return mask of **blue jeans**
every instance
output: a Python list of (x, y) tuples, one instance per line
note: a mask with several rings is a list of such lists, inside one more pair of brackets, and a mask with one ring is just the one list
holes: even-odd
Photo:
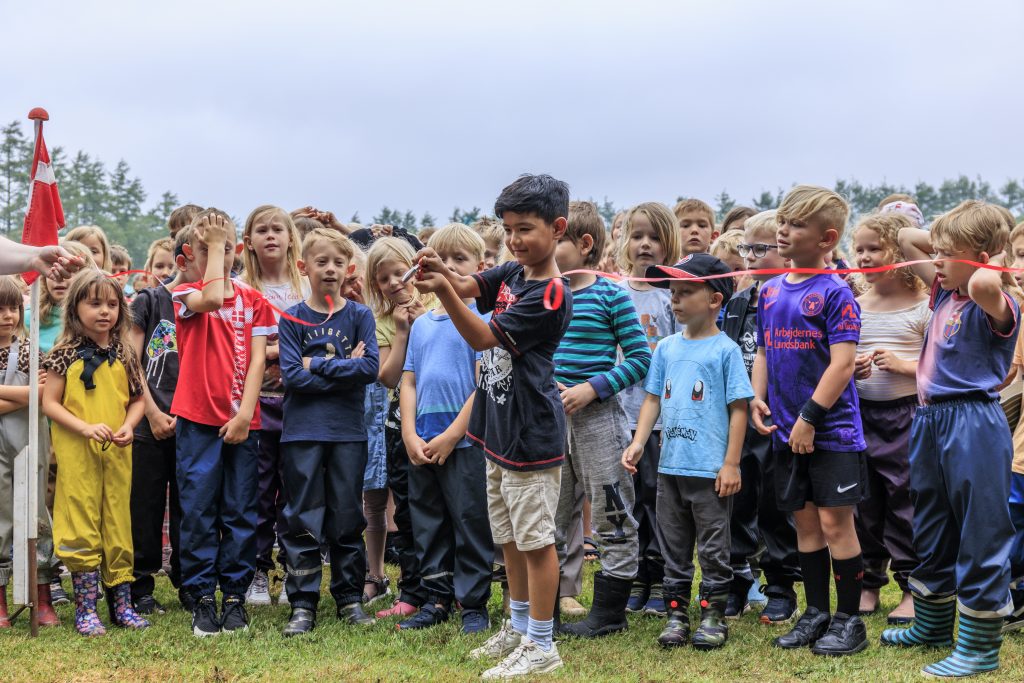
[(257, 469), (260, 431), (250, 431), (248, 438), (240, 444), (228, 445), (218, 436), (219, 428), (195, 423), (179, 417), (177, 423), (177, 477), (182, 511), (181, 534), (181, 559), (182, 585), (195, 598), (214, 594), (218, 586), (225, 595), (243, 595), (251, 582), (255, 571), (258, 478)]

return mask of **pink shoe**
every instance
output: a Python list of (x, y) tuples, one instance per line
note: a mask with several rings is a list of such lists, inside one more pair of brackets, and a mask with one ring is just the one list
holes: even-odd
[(392, 607), (388, 609), (379, 611), (376, 614), (377, 618), (385, 618), (397, 616), (400, 617), (405, 617), (410, 616), (418, 611), (418, 608), (410, 604), (397, 599)]

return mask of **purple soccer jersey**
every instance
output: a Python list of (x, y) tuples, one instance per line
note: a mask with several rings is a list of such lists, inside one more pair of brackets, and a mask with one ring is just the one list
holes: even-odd
[[(860, 309), (849, 286), (838, 276), (821, 274), (796, 284), (787, 282), (784, 275), (772, 279), (761, 287), (758, 305), (757, 347), (765, 349), (768, 372), (768, 401), (777, 430), (772, 434), (776, 444), (787, 443), (802, 406), (810, 398), (831, 361), (830, 345), (843, 342), (858, 342), (860, 334)], [(858, 399), (852, 377), (815, 435), (815, 448), (829, 451), (856, 452), (865, 449)]]

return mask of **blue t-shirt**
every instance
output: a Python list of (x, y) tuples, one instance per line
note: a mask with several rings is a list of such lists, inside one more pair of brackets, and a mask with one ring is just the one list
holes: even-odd
[[(475, 365), (482, 355), (473, 350), (460, 334), (448, 315), (431, 310), (414, 321), (409, 335), (404, 370), (415, 373), (416, 395), (416, 432), (426, 442), (444, 432), (454, 421), (475, 389), (476, 384)], [(455, 447), (460, 448), (470, 445), (464, 437)], [(478, 314), (484, 321), (489, 320), (490, 314)], [(471, 304), (470, 309), (476, 311), (476, 304)]]
[(645, 384), (646, 392), (659, 396), (661, 401), (662, 445), (658, 472), (670, 475), (715, 478), (725, 459), (729, 434), (729, 404), (737, 400), (753, 398), (753, 392), (738, 345), (722, 332), (712, 337), (690, 341), (680, 332), (665, 338), (657, 345)]
[(936, 280), (932, 289), (930, 306), (933, 312), (926, 334), (917, 371), (918, 398), (922, 404), (954, 399), (975, 399), (990, 400), (998, 398), (997, 386), (1004, 381), (1012, 361), (1018, 326), (1019, 308), (1010, 296), (1003, 293), (1014, 314), (1014, 327), (1004, 334), (994, 329), (986, 312), (970, 298), (941, 288)]
[[(283, 427), (281, 441), (358, 442), (367, 440), (364, 415), (366, 385), (376, 380), (379, 364), (375, 322), (370, 308), (357, 303), (348, 301), (326, 321), (325, 314), (313, 310), (304, 301), (286, 310), (288, 315), (314, 325), (302, 325), (282, 315), (279, 326), (280, 367), (285, 390)], [(357, 359), (350, 358), (351, 353), (361, 340), (365, 346), (365, 356)], [(312, 357), (309, 370), (303, 368), (303, 357)]]
[[(831, 360), (830, 346), (838, 343), (859, 341), (861, 324), (859, 305), (848, 285), (836, 274), (820, 274), (798, 283), (789, 283), (784, 275), (773, 278), (761, 287), (758, 306), (757, 347), (765, 349), (768, 372), (768, 403), (771, 407), (773, 423), (779, 428), (773, 433), (773, 445), (787, 444), (801, 408), (813, 394)], [(853, 376), (828, 413), (820, 428), (815, 430), (815, 448), (837, 452), (857, 452), (866, 449)]]

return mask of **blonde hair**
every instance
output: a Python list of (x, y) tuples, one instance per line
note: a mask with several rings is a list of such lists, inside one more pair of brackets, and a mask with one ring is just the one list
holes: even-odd
[(702, 200), (693, 198), (679, 200), (673, 209), (673, 213), (678, 221), (681, 219), (683, 214), (692, 212), (705, 214), (708, 218), (711, 227), (714, 231), (716, 224), (715, 217), (715, 213), (711, 206)]
[(663, 265), (671, 265), (678, 261), (681, 247), (677, 221), (672, 212), (663, 204), (656, 202), (645, 202), (637, 205), (628, 211), (619, 238), (619, 251), (617, 261), (623, 273), (631, 274), (634, 264), (629, 254), (629, 235), (632, 231), (632, 224), (635, 216), (642, 215), (647, 218), (659, 240), (662, 244), (665, 252)]
[(18, 279), (13, 276), (0, 276), (0, 306), (5, 306), (16, 307), (19, 312), (19, 319), (13, 331), (13, 336), (18, 337), (26, 337), (24, 323), (25, 319), (24, 298), (22, 288), (18, 283)]
[(336, 230), (322, 227), (312, 229), (302, 241), (301, 252), (304, 260), (308, 252), (314, 246), (319, 243), (327, 243), (337, 248), (342, 255), (350, 261), (354, 260), (356, 250), (352, 242), (348, 237)]
[[(297, 263), (301, 247), (301, 241), (297, 230), (290, 214), (279, 207), (271, 205), (261, 205), (252, 211), (247, 218), (243, 232), (243, 240), (250, 240), (255, 226), (258, 221), (275, 217), (283, 222), (289, 240), (285, 255), (286, 266), (289, 282), (294, 293), (301, 294), (303, 290), (301, 278)], [(263, 292), (264, 287), (262, 270), (258, 258), (253, 249), (246, 245), (242, 254), (243, 268), (242, 279), (259, 292)]]
[(744, 232), (739, 229), (735, 229), (722, 233), (710, 246), (709, 253), (713, 256), (721, 259), (723, 255), (732, 255), (739, 256), (738, 245), (744, 241)]
[(431, 239), (431, 247), (438, 253), (452, 249), (461, 249), (466, 251), (477, 260), (478, 264), (484, 260), (484, 254), (486, 246), (484, 238), (476, 231), (463, 223), (450, 223), (436, 230)]
[(127, 336), (131, 328), (132, 320), (129, 308), (122, 289), (115, 279), (100, 271), (93, 269), (86, 269), (81, 271), (72, 278), (63, 308), (63, 328), (51, 352), (76, 345), (78, 339), (86, 337), (86, 331), (77, 311), (77, 306), (95, 291), (97, 295), (106, 288), (117, 297), (119, 304), (118, 320), (110, 330), (110, 343), (121, 342), (127, 351), (134, 356), (134, 351), (127, 342)]
[[(73, 228), (64, 236), (64, 240), (81, 243), (83, 239), (92, 238), (98, 239), (101, 245), (102, 264), (99, 264), (100, 269), (108, 273), (112, 271), (111, 251), (109, 243), (103, 229), (95, 225), (86, 225)], [(87, 249), (90, 260), (92, 257), (91, 252)]]
[(584, 266), (592, 266), (597, 264), (604, 255), (604, 244), (606, 239), (604, 222), (599, 213), (597, 207), (592, 201), (570, 201), (568, 220), (568, 226), (564, 236), (575, 244), (585, 235), (590, 235), (593, 240), (593, 246), (585, 261)]
[(760, 212), (748, 218), (745, 222), (743, 231), (753, 231), (753, 233), (770, 234), (773, 239), (777, 238), (778, 225), (776, 209), (771, 209)]
[(495, 218), (486, 216), (473, 223), (471, 227), (482, 237), (488, 246), (497, 245), (500, 249), (503, 244), (505, 239), (505, 234), (502, 222)]
[(1008, 258), (1007, 263), (1012, 264), (1015, 262), (1014, 256), (1012, 252), (1012, 243), (1018, 239), (1024, 236), (1024, 222), (1017, 224), (1010, 233), (1007, 241), (1006, 250)]
[(147, 251), (147, 255), (144, 267), (144, 270), (151, 271), (156, 254), (160, 251), (166, 251), (170, 253), (173, 260), (175, 251), (175, 239), (169, 238), (161, 238), (156, 240), (151, 243)]
[(933, 245), (939, 248), (961, 248), (993, 255), (1003, 250), (1009, 240), (1010, 230), (1005, 215), (996, 206), (977, 200), (967, 200), (937, 218), (931, 228), (931, 238)]
[(916, 199), (910, 195), (905, 193), (895, 193), (887, 196), (877, 206), (876, 210), (879, 210), (888, 204), (895, 202), (903, 202), (917, 205)]
[(823, 187), (808, 185), (798, 185), (787, 193), (777, 211), (777, 222), (797, 220), (805, 222), (813, 218), (822, 221), (826, 230), (831, 229), (836, 231), (841, 239), (849, 218), (850, 211), (848, 203), (838, 193)]
[[(880, 244), (889, 254), (890, 263), (897, 263), (905, 261), (906, 257), (899, 245), (898, 238), (899, 231), (903, 228), (916, 227), (914, 222), (906, 215), (893, 212), (868, 214), (860, 219), (852, 232), (854, 236), (862, 229), (870, 230), (878, 236)], [(913, 290), (923, 289), (924, 284), (909, 267), (900, 269), (898, 274), (907, 288)], [(890, 271), (894, 277), (897, 273)]]
[[(376, 317), (381, 318), (392, 316), (395, 307), (393, 302), (381, 292), (376, 280), (376, 273), (381, 264), (388, 261), (396, 261), (403, 264), (408, 268), (412, 267), (415, 254), (410, 244), (405, 240), (392, 237), (381, 237), (374, 242), (367, 254), (366, 263), (366, 299)], [(421, 299), (418, 289), (414, 294), (414, 298)]]
[[(40, 325), (52, 325), (55, 310), (64, 304), (55, 300), (52, 296), (48, 287), (44, 286), (40, 294)], [(61, 246), (73, 256), (81, 257), (83, 264), (83, 270), (97, 269), (88, 248), (79, 242), (69, 240), (65, 237), (61, 242)]]
[(305, 216), (300, 216), (298, 217), (293, 217), (293, 222), (300, 237), (304, 240), (307, 235), (316, 229), (326, 227), (323, 223), (313, 218)]

